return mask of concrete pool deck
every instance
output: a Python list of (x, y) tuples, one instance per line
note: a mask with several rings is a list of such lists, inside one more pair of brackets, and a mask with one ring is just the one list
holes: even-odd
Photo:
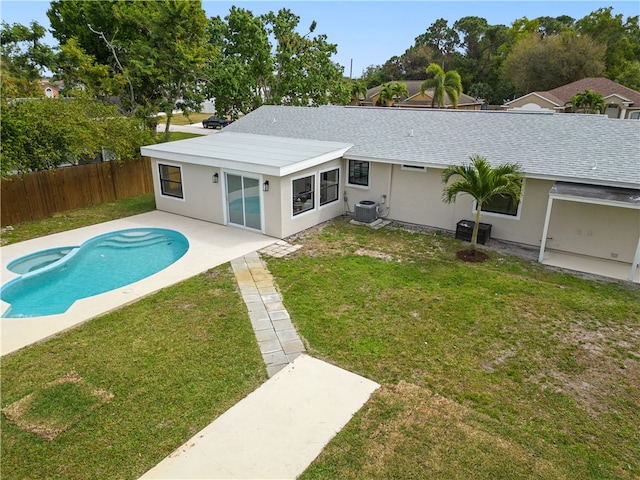
[[(141, 298), (168, 286), (180, 282), (214, 267), (268, 246), (279, 240), (274, 238), (246, 230), (219, 225), (159, 211), (154, 211), (117, 220), (50, 235), (6, 246), (0, 248), (2, 285), (19, 275), (6, 269), (8, 263), (22, 256), (55, 247), (77, 246), (89, 239), (98, 235), (118, 230), (143, 227), (167, 228), (177, 230), (187, 237), (190, 246), (186, 254), (175, 263), (165, 269), (138, 282), (95, 296), (77, 301), (64, 314), (29, 318), (0, 318), (0, 354), (4, 355), (44, 339)], [(0, 308), (3, 313), (10, 305), (0, 301)]]

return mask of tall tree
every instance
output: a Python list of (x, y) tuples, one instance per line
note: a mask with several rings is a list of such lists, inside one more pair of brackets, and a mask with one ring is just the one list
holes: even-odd
[(625, 70), (616, 77), (615, 81), (627, 87), (635, 90), (640, 92), (640, 61), (634, 61), (629, 63)]
[(538, 31), (542, 37), (560, 34), (564, 32), (572, 30), (574, 27), (575, 21), (572, 17), (564, 15), (564, 16), (555, 17), (543, 16), (536, 19), (539, 23), (539, 27)]
[(180, 0), (159, 0), (151, 2), (136, 2), (112, 0), (100, 2), (86, 2), (79, 0), (52, 2), (49, 13), (55, 37), (65, 44), (73, 38), (77, 40), (77, 46), (101, 64), (108, 65), (112, 77), (121, 76), (126, 86), (120, 98), (126, 112), (147, 120), (149, 127), (154, 128), (153, 114), (163, 111), (168, 115), (167, 130), (170, 123), (171, 112), (176, 108), (188, 109), (197, 108), (203, 98), (199, 90), (200, 74), (211, 51), (207, 48), (206, 35), (207, 20), (200, 1)]
[(606, 45), (606, 51), (604, 59), (607, 78), (614, 79), (628, 68), (630, 63), (640, 60), (640, 37), (639, 16), (628, 17), (625, 22), (621, 14), (616, 15), (612, 14), (613, 7), (606, 7), (595, 11), (576, 22), (576, 29), (581, 34), (588, 35), (597, 42)]
[(415, 38), (415, 46), (425, 45), (429, 45), (435, 48), (440, 54), (439, 62), (444, 70), (447, 63), (451, 62), (452, 55), (460, 41), (458, 34), (454, 29), (449, 27), (447, 19), (441, 18), (435, 21), (424, 33)]
[(38, 82), (46, 69), (52, 66), (54, 54), (53, 50), (42, 42), (45, 35), (45, 29), (36, 22), (32, 22), (29, 27), (18, 24), (9, 25), (3, 21), (0, 27), (0, 68), (2, 80), (2, 97), (31, 97), (41, 95), (38, 88)]
[(229, 116), (236, 119), (239, 114), (245, 114), (261, 105), (263, 96), (271, 77), (273, 69), (273, 61), (266, 27), (262, 19), (253, 16), (253, 12), (233, 6), (225, 18), (213, 17), (208, 30), (212, 46), (217, 49), (217, 54), (211, 57), (208, 63), (208, 73), (205, 88), (208, 98), (215, 98), (216, 111), (221, 116)]
[(533, 33), (519, 40), (513, 49), (505, 59), (502, 68), (503, 78), (516, 86), (521, 95), (532, 91), (545, 91), (586, 77), (599, 76), (604, 72), (604, 59), (605, 47), (595, 42), (587, 36), (577, 35), (573, 32), (566, 32), (559, 35), (554, 35), (543, 38), (537, 33)]
[[(471, 249), (475, 254), (477, 246), (477, 238), (482, 208), (492, 197), (500, 195), (510, 195), (516, 204), (519, 202), (521, 194), (523, 174), (519, 165), (515, 163), (508, 163), (500, 165), (494, 168), (486, 158), (478, 155), (472, 155), (469, 164), (463, 165), (450, 165), (442, 172), (442, 181), (445, 185), (443, 192), (443, 201), (450, 204), (454, 202), (459, 194), (468, 194), (476, 200), (476, 216), (471, 241)], [(452, 177), (457, 177), (453, 183), (447, 184)]]
[(307, 106), (314, 106), (332, 103), (337, 104), (349, 104), (350, 88), (343, 80), (343, 68), (333, 61), (331, 57), (337, 53), (337, 45), (327, 42), (327, 36), (323, 34), (310, 37), (316, 27), (316, 21), (312, 22), (308, 32), (303, 35), (296, 32), (300, 18), (287, 9), (280, 9), (277, 14), (271, 12), (263, 16), (269, 32), (275, 40), (276, 44), (273, 56), (275, 73), (265, 91), (265, 103)]
[(460, 76), (454, 69), (446, 72), (437, 64), (433, 63), (428, 66), (426, 70), (427, 75), (433, 75), (433, 78), (426, 79), (421, 86), (421, 93), (424, 94), (427, 88), (434, 88), (434, 93), (432, 99), (432, 107), (444, 107), (446, 104), (445, 94), (451, 100), (453, 108), (456, 109), (458, 105), (458, 101), (459, 97), (462, 92), (462, 85)]

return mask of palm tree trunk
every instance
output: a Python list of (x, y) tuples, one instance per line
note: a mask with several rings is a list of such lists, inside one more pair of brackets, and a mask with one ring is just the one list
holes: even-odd
[(480, 219), (481, 213), (481, 205), (478, 201), (474, 227), (472, 232), (471, 243), (471, 250), (475, 256), (477, 244), (477, 239), (479, 228)]

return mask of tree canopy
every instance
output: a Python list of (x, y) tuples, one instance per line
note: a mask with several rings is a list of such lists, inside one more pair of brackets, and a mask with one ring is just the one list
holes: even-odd
[(103, 151), (108, 151), (118, 160), (139, 158), (141, 145), (153, 143), (148, 131), (142, 128), (139, 120), (119, 115), (117, 107), (91, 98), (57, 99), (28, 99), (8, 102), (3, 99), (0, 128), (2, 161), (1, 165), (3, 178), (11, 174), (51, 169), (64, 165), (84, 163), (94, 161)]
[(599, 9), (579, 20), (566, 15), (555, 17), (544, 16), (532, 19), (525, 17), (516, 19), (509, 25), (490, 25), (485, 18), (474, 16), (462, 17), (451, 24), (445, 18), (439, 18), (428, 27), (403, 54), (393, 56), (381, 65), (369, 65), (360, 77), (371, 87), (393, 81), (424, 79), (425, 66), (435, 62), (444, 70), (454, 70), (459, 73), (464, 91), (484, 99), (489, 103), (498, 104), (536, 90), (551, 89), (588, 76), (604, 76), (636, 90), (640, 84), (640, 32), (637, 15), (625, 19), (622, 15), (614, 15), (611, 7)]

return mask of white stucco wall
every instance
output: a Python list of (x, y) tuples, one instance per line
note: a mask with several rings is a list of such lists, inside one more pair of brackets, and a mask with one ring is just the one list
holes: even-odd
[[(454, 204), (448, 205), (442, 201), (441, 169), (428, 168), (425, 172), (404, 169), (399, 165), (371, 163), (369, 187), (347, 186), (348, 162), (341, 158), (282, 178), (270, 176), (248, 175), (269, 181), (269, 192), (261, 192), (265, 234), (279, 238), (286, 237), (343, 214), (348, 210), (353, 212), (355, 203), (367, 200), (379, 203), (381, 216), (390, 219), (454, 231), (459, 220), (475, 220), (474, 203), (472, 197), (460, 195)], [(553, 206), (546, 248), (632, 263), (640, 231), (640, 214), (637, 210), (557, 200)], [(151, 160), (157, 209), (220, 224), (225, 224), (226, 203), (224, 192), (224, 171), (215, 167), (187, 164), (182, 164), (183, 199), (163, 196), (160, 191), (158, 164), (181, 166), (178, 162)], [(480, 222), (492, 224), (492, 238), (540, 247), (549, 191), (555, 182), (546, 180), (526, 179), (519, 216), (514, 217), (483, 212)], [(315, 175), (315, 208), (293, 216), (292, 179)], [(340, 168), (339, 200), (323, 206), (319, 205), (320, 171)], [(212, 183), (212, 177), (216, 172), (220, 182)]]
[[(372, 176), (371, 186), (366, 189), (346, 187), (351, 210), (355, 202), (366, 200), (381, 202), (381, 195), (387, 195), (387, 202), (382, 206), (381, 215), (393, 220), (424, 225), (451, 231), (455, 231), (458, 220), (475, 220), (474, 201), (469, 195), (459, 195), (454, 204), (448, 205), (442, 201), (443, 185), (441, 181), (442, 169), (427, 168), (425, 172), (403, 169), (402, 165), (374, 164), (371, 166)], [(492, 237), (539, 247), (544, 223), (548, 193), (554, 182), (531, 179), (527, 179), (525, 183), (521, 209), (518, 217), (499, 215), (483, 212), (480, 222), (492, 224)]]
[(554, 200), (553, 205), (546, 248), (631, 263), (633, 259), (640, 234), (640, 211), (633, 209), (599, 205), (560, 200)]
[[(343, 199), (343, 190), (344, 180), (346, 173), (341, 159), (337, 159), (281, 178), (279, 196), (281, 216), (280, 234), (274, 236), (281, 238), (297, 233), (318, 224), (341, 215), (346, 211)], [(315, 174), (315, 207), (311, 210), (293, 216), (292, 179), (304, 177)], [(340, 169), (339, 187), (338, 192), (339, 196), (338, 200), (322, 206), (319, 205), (320, 196), (319, 189), (321, 172), (337, 168)]]
[[(220, 224), (224, 224), (224, 200), (222, 174), (218, 168), (199, 165), (187, 164), (180, 165), (180, 163), (168, 161), (152, 159), (152, 169), (155, 193), (156, 209)], [(161, 193), (159, 177), (159, 164), (181, 166), (184, 199), (164, 196)], [(219, 176), (219, 183), (213, 184), (212, 177), (216, 172)]]

